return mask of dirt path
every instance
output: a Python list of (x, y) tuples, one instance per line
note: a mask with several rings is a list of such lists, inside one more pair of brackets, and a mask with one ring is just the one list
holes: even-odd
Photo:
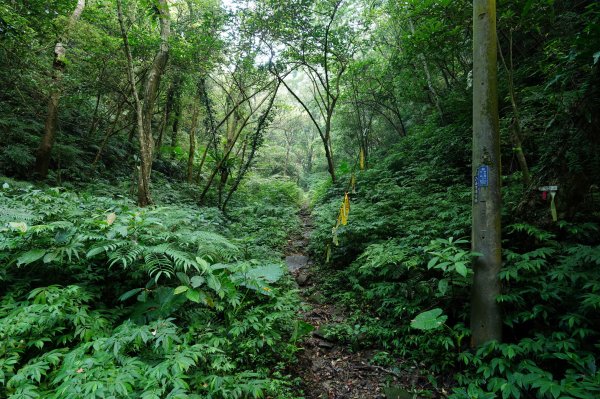
[(319, 291), (318, 283), (314, 277), (314, 264), (308, 256), (307, 251), (312, 225), (309, 210), (305, 207), (300, 211), (303, 227), (300, 235), (291, 237), (288, 244), (286, 262), (290, 271), (295, 277), (300, 289), (303, 302), (309, 305), (310, 309), (302, 313), (302, 319), (316, 328), (302, 345), (303, 349), (299, 354), (299, 361), (294, 371), (302, 379), (305, 399), (366, 399), (405, 398), (402, 393), (393, 392), (385, 387), (395, 385), (400, 379), (395, 373), (382, 367), (371, 365), (369, 361), (373, 355), (373, 351), (350, 352), (346, 347), (327, 340), (321, 332), (322, 327), (328, 324), (344, 322), (345, 317), (342, 310), (326, 302), (326, 298)]

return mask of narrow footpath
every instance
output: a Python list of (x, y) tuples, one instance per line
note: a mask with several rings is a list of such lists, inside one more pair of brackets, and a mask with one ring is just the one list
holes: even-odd
[(286, 262), (289, 270), (295, 278), (298, 284), (303, 302), (308, 305), (309, 310), (302, 312), (301, 316), (304, 321), (312, 325), (315, 329), (302, 345), (303, 349), (299, 354), (299, 361), (293, 372), (302, 379), (305, 399), (374, 399), (413, 398), (396, 389), (384, 388), (390, 386), (396, 386), (401, 377), (394, 372), (369, 363), (374, 352), (370, 350), (352, 352), (344, 346), (328, 340), (321, 331), (324, 325), (342, 323), (345, 318), (343, 311), (327, 301), (326, 294), (319, 289), (319, 283), (315, 275), (315, 263), (308, 257), (307, 249), (312, 228), (312, 223), (309, 210), (305, 205), (300, 212), (302, 227), (300, 234), (290, 237), (286, 254)]

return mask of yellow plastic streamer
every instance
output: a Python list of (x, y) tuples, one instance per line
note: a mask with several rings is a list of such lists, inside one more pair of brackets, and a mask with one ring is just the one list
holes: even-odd
[(337, 233), (337, 226), (332, 228), (332, 241), (334, 245), (339, 246), (339, 241)]
[(347, 192), (346, 192), (341, 206), (336, 225), (336, 227), (340, 225), (347, 225), (349, 212), (350, 210), (350, 202), (349, 197)]
[[(347, 225), (348, 221), (348, 217), (350, 210), (350, 201), (348, 193), (346, 191), (343, 201), (341, 205), (339, 214), (337, 218), (336, 223), (334, 227), (332, 227), (332, 242), (335, 246), (339, 246), (339, 240), (337, 232), (339, 225)], [(331, 255), (331, 245), (328, 244), (326, 251), (326, 263), (328, 263), (330, 259)]]
[(361, 147), (359, 155), (359, 165), (361, 170), (364, 170), (365, 162), (365, 157), (363, 149)]

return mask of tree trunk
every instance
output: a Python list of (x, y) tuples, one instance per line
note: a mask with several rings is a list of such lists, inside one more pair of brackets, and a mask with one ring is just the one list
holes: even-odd
[[(439, 96), (433, 82), (430, 71), (428, 62), (424, 54), (420, 52), (419, 57), (422, 64), (423, 68), (426, 78), (428, 89), (432, 97), (432, 101), (436, 108), (440, 114), (440, 118), (443, 125), (445, 123), (444, 114), (443, 110), (441, 106)], [(411, 32), (414, 36), (415, 30), (412, 20), (409, 20), (409, 24)]]
[[(238, 126), (242, 116), (240, 112), (236, 109), (231, 116), (231, 120), (227, 124), (226, 142), (224, 143), (223, 152), (224, 154), (232, 149), (237, 139), (236, 133), (238, 130)], [(223, 190), (225, 187), (230, 175), (230, 169), (226, 161), (221, 165), (220, 178), (218, 189), (218, 205), (221, 206), (223, 197)], [(231, 106), (235, 106), (229, 99), (228, 102)], [(240, 99), (236, 99), (236, 103), (240, 103)], [(238, 93), (240, 97), (243, 97), (242, 93)]]
[(99, 91), (96, 97), (95, 107), (94, 110), (92, 118), (92, 122), (89, 129), (88, 133), (88, 137), (92, 137), (94, 134), (98, 125), (100, 118), (98, 117), (99, 107), (101, 99), (101, 91)]
[(331, 122), (334, 106), (333, 106), (328, 110), (327, 117), (325, 123), (325, 133), (323, 142), (325, 150), (326, 160), (327, 158), (328, 171), (331, 177), (333, 185), (336, 183), (336, 179), (334, 162), (333, 157), (333, 152), (331, 140)]
[(289, 177), (290, 175), (288, 171), (289, 167), (289, 162), (290, 154), (292, 143), (292, 132), (288, 132), (287, 130), (284, 130), (284, 134), (286, 142), (286, 153), (284, 165), (284, 171), (285, 175)]
[(107, 144), (109, 139), (115, 132), (116, 127), (120, 119), (122, 111), (122, 107), (124, 102), (123, 101), (118, 104), (114, 121), (110, 125), (109, 129), (107, 131), (92, 163), (92, 166), (95, 166), (100, 159), (103, 151)]
[(170, 117), (174, 95), (174, 86), (172, 83), (167, 90), (165, 105), (161, 117), (161, 122), (159, 130), (158, 136), (155, 147), (155, 151), (157, 151), (157, 158), (161, 158), (161, 151), (164, 135), (166, 129), (169, 124)]
[(170, 140), (171, 151), (170, 156), (171, 160), (175, 158), (175, 153), (174, 149), (177, 145), (177, 139), (179, 127), (179, 123), (181, 116), (181, 103), (182, 79), (181, 75), (177, 74), (167, 94), (166, 111), (166, 123), (168, 128), (171, 129)]
[(531, 183), (531, 179), (528, 165), (522, 146), (522, 134), (518, 107), (516, 101), (516, 96), (514, 88), (513, 61), (513, 54), (512, 31), (509, 38), (509, 58), (510, 66), (507, 64), (500, 46), (498, 46), (501, 60), (507, 74), (509, 94), (514, 117), (510, 129), (510, 137), (516, 157), (523, 175), (522, 179), (524, 187), (528, 187)]
[[(327, 100), (323, 100), (322, 105), (326, 110), (327, 114), (325, 120), (324, 128), (319, 123), (311, 111), (294, 90), (292, 90), (282, 77), (278, 74), (276, 70), (273, 70), (278, 80), (298, 102), (306, 112), (312, 122), (316, 128), (323, 144), (327, 161), (328, 171), (334, 184), (335, 184), (336, 180), (331, 141), (330, 135), (331, 129), (331, 120), (338, 97), (332, 94), (331, 89), (328, 84), (322, 87), (326, 92)], [(328, 81), (327, 68), (325, 68), (326, 81)], [(314, 79), (313, 82), (317, 82)]]
[(198, 103), (194, 103), (191, 126), (189, 134), (189, 152), (187, 168), (187, 182), (191, 184), (193, 181), (193, 167), (196, 145), (196, 139), (195, 135), (197, 127), (199, 111)]
[(267, 127), (269, 114), (271, 111), (280, 86), (279, 83), (274, 91), (267, 107), (263, 114), (260, 116), (255, 133), (252, 138), (251, 148), (246, 162), (244, 163), (243, 158), (241, 164), (239, 174), (233, 183), (221, 207), (222, 212), (226, 212), (226, 208), (229, 201), (237, 189), (245, 174), (252, 164), (255, 155), (262, 143), (263, 132)]
[(160, 24), (160, 35), (161, 41), (159, 50), (154, 58), (152, 66), (148, 73), (144, 91), (144, 101), (142, 105), (135, 84), (135, 77), (132, 58), (127, 35), (124, 24), (122, 12), (121, 0), (117, 0), (118, 14), (128, 65), (128, 75), (134, 96), (137, 118), (137, 126), (140, 149), (140, 164), (138, 174), (138, 206), (147, 206), (152, 202), (150, 192), (150, 179), (153, 157), (154, 143), (151, 129), (151, 125), (156, 95), (167, 62), (169, 49), (168, 40), (170, 32), (169, 10), (167, 0), (157, 0)]
[(516, 116), (512, 123), (511, 127), (511, 131), (510, 135), (517, 161), (521, 170), (522, 174), (522, 181), (524, 186), (527, 187), (531, 184), (531, 176), (529, 170), (528, 165), (522, 146), (520, 125), (517, 117)]
[(140, 133), (139, 137), (140, 141), (140, 172), (138, 176), (138, 205), (145, 206), (152, 202), (150, 192), (150, 180), (153, 158), (154, 143), (151, 129), (151, 125), (157, 91), (168, 60), (169, 48), (168, 40), (170, 33), (170, 18), (168, 4), (168, 0), (157, 0), (160, 24), (160, 35), (161, 41), (158, 53), (156, 55), (146, 81), (144, 93), (143, 116), (143, 129)]
[(65, 57), (69, 31), (72, 26), (80, 17), (85, 7), (85, 0), (78, 0), (76, 7), (69, 20), (67, 27), (56, 44), (54, 50), (54, 56), (52, 74), (52, 85), (48, 105), (48, 109), (44, 126), (44, 133), (36, 153), (36, 158), (35, 171), (38, 176), (46, 179), (50, 163), (51, 154), (55, 139), (58, 120), (59, 103), (62, 92), (62, 80), (65, 68)]
[(501, 171), (497, 86), (496, 6), (495, 0), (473, 0), (473, 43), (474, 47), (473, 60), (473, 141), (472, 166), (473, 181), (472, 250), (480, 254), (473, 261), (474, 274), (471, 303), (471, 324), (472, 336), (471, 345), (475, 347), (492, 340), (502, 340), (502, 319), (499, 306), (496, 299), (501, 290), (499, 275), (501, 267)]
[(172, 125), (171, 138), (171, 158), (175, 158), (175, 152), (174, 150), (177, 145), (177, 141), (179, 128), (179, 124), (181, 117), (181, 99), (177, 96), (174, 108), (173, 121)]
[[(262, 105), (266, 100), (269, 96), (265, 96), (248, 115), (242, 120), (233, 139), (230, 146), (226, 149), (223, 155), (210, 175), (204, 188), (199, 198), (199, 204), (202, 204), (208, 191), (209, 190), (216, 175), (220, 171), (222, 171), (234, 147), (242, 132), (247, 125), (253, 113), (257, 111)], [(216, 132), (216, 128), (212, 128), (213, 133)], [(213, 134), (213, 141), (217, 139)], [(239, 120), (236, 124), (239, 124)], [(279, 86), (277, 84), (277, 89)], [(221, 205), (219, 201), (219, 206)]]
[(310, 143), (307, 151), (306, 170), (307, 173), (312, 173), (313, 153), (313, 147), (312, 143)]

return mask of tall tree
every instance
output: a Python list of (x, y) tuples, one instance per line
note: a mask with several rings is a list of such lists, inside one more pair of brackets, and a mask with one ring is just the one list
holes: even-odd
[(124, 44), (124, 50), (126, 55), (128, 68), (127, 67), (128, 76), (134, 97), (135, 103), (137, 130), (140, 148), (140, 165), (138, 173), (138, 205), (145, 206), (152, 202), (150, 191), (150, 177), (153, 159), (154, 142), (151, 129), (151, 125), (155, 102), (161, 78), (164, 73), (168, 58), (169, 50), (170, 20), (168, 4), (167, 0), (157, 0), (157, 9), (160, 25), (160, 46), (147, 75), (144, 87), (143, 104), (141, 100), (135, 85), (136, 81), (132, 56), (122, 10), (122, 0), (117, 0), (118, 17)]
[(68, 41), (68, 36), (72, 27), (79, 19), (85, 7), (85, 0), (78, 0), (76, 7), (70, 17), (66, 28), (58, 40), (54, 48), (54, 56), (52, 70), (52, 85), (48, 103), (48, 107), (44, 127), (44, 132), (36, 154), (36, 165), (35, 169), (38, 176), (44, 178), (47, 176), (50, 163), (52, 149), (55, 141), (58, 119), (59, 103), (62, 92), (62, 80), (66, 65), (66, 48)]
[(531, 177), (527, 160), (524, 153), (522, 144), (523, 140), (521, 125), (517, 103), (514, 82), (513, 46), (512, 29), (509, 33), (509, 60), (508, 65), (503, 54), (501, 46), (499, 44), (499, 54), (507, 76), (507, 82), (510, 101), (513, 112), (513, 117), (510, 129), (510, 135), (516, 157), (522, 173), (522, 180), (525, 187), (528, 187), (531, 183)]
[[(340, 100), (342, 79), (357, 49), (362, 27), (356, 18), (360, 12), (356, 2), (345, 2), (341, 0), (309, 1), (299, 0), (286, 2), (285, 6), (267, 7), (270, 11), (260, 20), (271, 22), (262, 28), (270, 34), (274, 43), (282, 42), (286, 49), (282, 54), (282, 60), (275, 60), (271, 68), (272, 72), (278, 76), (282, 84), (306, 112), (318, 133), (323, 145), (327, 162), (327, 168), (333, 182), (336, 180), (334, 154), (332, 140), (332, 124), (335, 112)], [(309, 80), (310, 95), (303, 95), (303, 91), (281, 78), (282, 73), (278, 69), (279, 61), (283, 61), (290, 70), (300, 69)], [(276, 55), (272, 49), (272, 59)], [(280, 15), (284, 9), (286, 15)]]
[(497, 86), (497, 48), (496, 25), (496, 0), (473, 0), (473, 137), (472, 160), (473, 188), (472, 225), (472, 250), (478, 254), (474, 261), (474, 274), (471, 303), (471, 314), (472, 346), (477, 346), (492, 340), (502, 340), (502, 319), (499, 306), (496, 299), (500, 292), (499, 274), (501, 267), (501, 170)]

